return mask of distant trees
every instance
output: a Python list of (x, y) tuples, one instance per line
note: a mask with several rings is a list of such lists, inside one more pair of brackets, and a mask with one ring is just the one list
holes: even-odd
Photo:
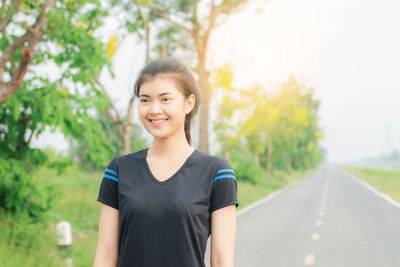
[[(270, 173), (275, 169), (288, 170), (309, 168), (317, 165), (321, 162), (323, 155), (319, 145), (319, 140), (323, 137), (322, 132), (318, 125), (318, 110), (319, 102), (313, 97), (313, 88), (307, 86), (291, 76), (287, 82), (281, 84), (280, 87), (270, 92), (259, 86), (248, 89), (233, 91), (231, 83), (232, 79), (229, 75), (229, 70), (223, 69), (225, 82), (218, 82), (214, 85), (225, 93), (219, 106), (218, 119), (214, 123), (214, 128), (222, 148), (221, 154), (226, 158), (242, 163), (249, 162), (257, 168), (264, 168)], [(221, 71), (216, 74), (216, 81), (221, 80)]]

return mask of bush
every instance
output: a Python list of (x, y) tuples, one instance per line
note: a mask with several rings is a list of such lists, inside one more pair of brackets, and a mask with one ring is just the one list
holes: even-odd
[(56, 197), (57, 193), (57, 189), (42, 183), (39, 180), (32, 177), (33, 168), (30, 162), (25, 162), (15, 159), (8, 159), (0, 158), (0, 173), (1, 177), (0, 182), (0, 209), (16, 214), (27, 215), (31, 218), (33, 222), (37, 222), (43, 220), (44, 216), (44, 212), (51, 208), (51, 203)]
[(265, 171), (261, 168), (256, 166), (254, 162), (252, 161), (248, 161), (243, 163), (239, 163), (235, 170), (236, 177), (242, 181), (247, 181), (253, 184), (257, 184), (261, 178), (265, 175)]

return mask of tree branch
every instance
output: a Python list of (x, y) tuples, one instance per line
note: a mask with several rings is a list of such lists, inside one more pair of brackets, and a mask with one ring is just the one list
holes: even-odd
[(219, 6), (215, 6), (213, 1), (209, 17), (209, 23), (207, 28), (203, 36), (204, 36), (203, 41), (204, 42), (203, 45), (205, 45), (208, 41), (210, 34), (212, 30), (215, 26), (215, 23), (216, 19), (221, 12), (222, 10)]
[[(100, 89), (106, 96), (110, 105), (110, 106), (106, 108), (106, 111), (109, 116), (113, 122), (116, 126), (118, 130), (121, 137), (125, 136), (124, 135), (124, 123), (119, 113), (109, 95), (105, 89), (105, 88), (100, 82), (97, 77), (96, 79), (96, 84), (91, 84), (94, 88), (98, 88), (96, 86), (97, 84), (99, 88), (100, 86)], [(114, 111), (115, 115), (113, 113)]]
[[(14, 0), (13, 3), (12, 8), (4, 13), (1, 17), (0, 21), (0, 32), (3, 33), (6, 27), (7, 27), (11, 20), (13, 16), (16, 12), (21, 2), (21, 0)], [(3, 0), (2, 3), (2, 9), (6, 8), (5, 7), (5, 0)]]
[(93, 87), (96, 88), (97, 88), (96, 86), (97, 84), (99, 88), (100, 86), (100, 89), (106, 96), (110, 105), (112, 110), (115, 112), (116, 116), (115, 116), (111, 113), (110, 112), (110, 116), (114, 122), (114, 123), (119, 124), (117, 123), (122, 123), (122, 120), (120, 115), (109, 95), (105, 89), (105, 88), (100, 82), (97, 77), (96, 80), (96, 84), (92, 84)]
[(137, 7), (143, 23), (144, 25), (145, 32), (146, 36), (146, 65), (150, 63), (150, 41), (149, 34), (150, 28), (149, 30), (148, 22), (145, 16), (144, 15), (142, 10), (140, 4), (137, 4)]
[[(43, 5), (42, 10), (34, 25), (27, 30), (25, 34), (24, 34), (14, 41), (14, 43), (7, 47), (4, 52), (0, 60), (0, 79), (2, 79), (5, 64), (8, 62), (16, 50), (26, 42), (30, 43), (36, 41), (36, 43), (41, 39), (43, 31), (46, 21), (46, 16), (49, 11), (52, 4), (54, 0), (46, 0)], [(33, 45), (30, 50), (31, 53), (34, 47)]]
[[(34, 25), (28, 29), (26, 33), (21, 36), (11, 45), (6, 48), (3, 55), (0, 59), (0, 107), (6, 99), (10, 97), (18, 90), (24, 76), (27, 71), (29, 64), (32, 62), (34, 54), (34, 49), (37, 44), (42, 38), (43, 33), (43, 29), (46, 23), (46, 16), (49, 12), (54, 0), (45, 0), (41, 12), (36, 21)], [(19, 47), (24, 45), (28, 41), (28, 45), (24, 47), (22, 51), (19, 65), (17, 70), (10, 73), (11, 79), (8, 83), (3, 82), (3, 75), (6, 63), (10, 60), (12, 56)]]
[(165, 20), (186, 31), (191, 34), (193, 34), (193, 30), (191, 29), (190, 29), (182, 24), (179, 23), (170, 18), (169, 16), (164, 14), (164, 13), (168, 13), (168, 11), (163, 11), (153, 7), (151, 10), (151, 12), (152, 12), (157, 16), (164, 19)]
[(130, 98), (129, 102), (127, 118), (127, 125), (132, 126), (133, 126), (133, 109), (135, 96), (134, 95)]

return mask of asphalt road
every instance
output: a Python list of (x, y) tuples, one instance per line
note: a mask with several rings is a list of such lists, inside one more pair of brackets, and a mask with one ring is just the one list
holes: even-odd
[[(330, 267), (400, 267), (400, 208), (394, 206), (372, 192), (358, 182), (343, 171), (333, 166), (325, 165), (314, 173), (294, 184), (288, 187), (278, 194), (259, 205), (240, 214), (237, 218), (237, 230), (235, 246), (235, 267), (288, 267), (307, 266)], [(205, 259), (206, 265), (209, 266), (209, 239)]]

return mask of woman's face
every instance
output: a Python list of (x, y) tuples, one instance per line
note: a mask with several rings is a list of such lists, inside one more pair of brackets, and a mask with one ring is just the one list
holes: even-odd
[(164, 138), (184, 130), (185, 115), (191, 111), (194, 105), (194, 97), (193, 93), (187, 100), (184, 96), (178, 89), (175, 84), (170, 78), (158, 76), (151, 80), (143, 83), (140, 88), (138, 111), (139, 113), (140, 119), (147, 131), (156, 138)]

